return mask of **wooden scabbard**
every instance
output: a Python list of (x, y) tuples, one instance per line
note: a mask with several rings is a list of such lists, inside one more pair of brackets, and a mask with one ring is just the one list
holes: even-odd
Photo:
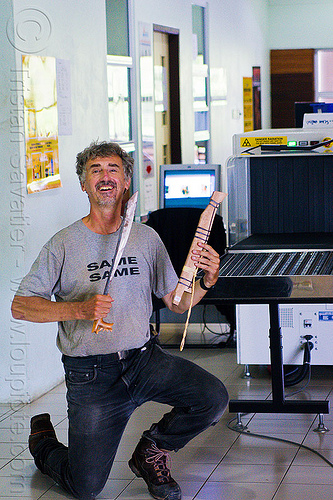
[(208, 205), (201, 215), (199, 221), (192, 243), (178, 282), (175, 295), (173, 301), (174, 304), (178, 305), (184, 292), (191, 292), (192, 288), (192, 283), (194, 274), (197, 269), (194, 262), (191, 257), (193, 249), (202, 249), (198, 246), (198, 242), (207, 243), (216, 212), (219, 205), (225, 198), (227, 194), (218, 191), (214, 191), (211, 197)]

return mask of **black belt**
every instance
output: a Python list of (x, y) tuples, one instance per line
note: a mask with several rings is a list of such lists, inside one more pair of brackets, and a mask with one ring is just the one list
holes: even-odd
[(127, 358), (138, 352), (146, 350), (151, 342), (151, 338), (149, 341), (145, 343), (142, 347), (119, 351), (113, 353), (103, 354), (90, 355), (86, 356), (70, 356), (63, 354), (62, 356), (62, 360), (66, 365), (66, 362), (74, 367), (73, 365), (77, 364), (79, 366), (83, 360), (87, 362), (92, 365), (106, 365), (110, 362), (112, 362), (126, 359)]

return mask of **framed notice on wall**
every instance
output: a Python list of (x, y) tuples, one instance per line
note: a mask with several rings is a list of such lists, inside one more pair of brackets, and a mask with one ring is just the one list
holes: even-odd
[(24, 55), (22, 59), (22, 71), (24, 83), (24, 119), (27, 177), (27, 187), (28, 193), (33, 193), (60, 187), (61, 183), (59, 171), (58, 138), (58, 124), (56, 78), (56, 61), (54, 57), (47, 57)]

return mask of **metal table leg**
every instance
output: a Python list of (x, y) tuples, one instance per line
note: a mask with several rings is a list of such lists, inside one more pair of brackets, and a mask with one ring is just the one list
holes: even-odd
[(259, 400), (230, 400), (229, 405), (229, 411), (232, 413), (302, 413), (325, 414), (329, 413), (329, 401), (304, 401), (296, 400), (285, 401), (284, 390), (283, 353), (282, 338), (279, 320), (279, 313), (278, 302), (273, 301), (269, 303), (270, 327), (270, 347), (271, 365), (272, 387), (272, 399), (267, 401)]

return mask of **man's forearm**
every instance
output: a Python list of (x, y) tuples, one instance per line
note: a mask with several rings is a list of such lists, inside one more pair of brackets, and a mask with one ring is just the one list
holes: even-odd
[[(204, 270), (203, 284), (203, 288), (200, 284), (200, 279), (195, 282), (192, 306), (196, 305), (205, 295), (208, 289), (215, 285), (218, 279), (220, 259), (219, 254), (209, 245), (205, 243), (198, 243), (199, 249), (192, 250), (192, 258), (197, 268)], [(175, 294), (175, 290), (163, 298), (163, 299), (168, 308), (173, 311), (178, 313), (182, 313), (189, 309), (191, 305), (192, 293), (183, 293), (180, 301), (177, 306), (173, 302)]]
[[(167, 306), (171, 311), (182, 314), (190, 308), (192, 297), (192, 293), (186, 292), (183, 293), (180, 303), (177, 305), (173, 304), (173, 298), (176, 293), (172, 292), (168, 296), (164, 297), (163, 301), (164, 300)], [(194, 294), (192, 306), (196, 305), (205, 295), (206, 291), (202, 289), (200, 285), (199, 280), (196, 280), (194, 287)]]
[(39, 297), (25, 297), (15, 296), (11, 306), (12, 314), (15, 319), (39, 323), (72, 320), (79, 319), (78, 314), (78, 307), (79, 303), (71, 302), (55, 302)]
[[(196, 280), (194, 286), (194, 291), (193, 302), (192, 304), (193, 306), (200, 302), (201, 299), (206, 295), (207, 291), (202, 288), (200, 284), (200, 280)], [(187, 311), (190, 307), (192, 296), (191, 298), (192, 293), (186, 292), (185, 292), (182, 297), (180, 305), (181, 304)]]
[(70, 302), (54, 302), (41, 297), (31, 296), (27, 297), (15, 296), (12, 305), (12, 316), (17, 319), (39, 323), (78, 320), (96, 320), (104, 317), (109, 313), (113, 300), (109, 295), (96, 294), (84, 301)]

